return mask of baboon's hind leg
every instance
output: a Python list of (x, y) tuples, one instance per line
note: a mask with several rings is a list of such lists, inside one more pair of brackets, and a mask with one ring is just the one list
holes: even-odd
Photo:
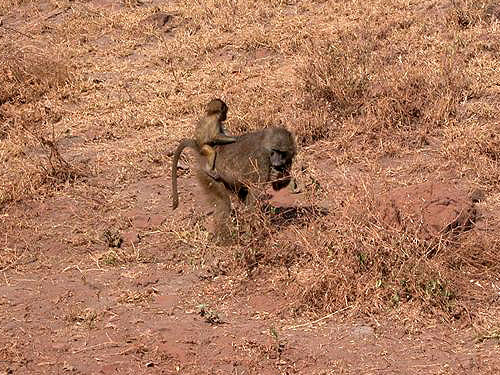
[(223, 183), (210, 178), (202, 169), (197, 174), (198, 179), (210, 205), (214, 208), (214, 234), (221, 239), (228, 239), (231, 231), (230, 223), (231, 203), (229, 193)]
[(220, 179), (220, 175), (219, 174), (215, 169), (215, 163), (216, 153), (215, 149), (208, 145), (204, 145), (201, 150), (202, 155), (206, 156), (206, 158), (207, 162), (203, 165), (203, 169), (206, 174), (210, 177), (216, 180)]

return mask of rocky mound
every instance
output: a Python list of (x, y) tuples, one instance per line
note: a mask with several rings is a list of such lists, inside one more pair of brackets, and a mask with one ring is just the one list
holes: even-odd
[(411, 230), (421, 239), (429, 240), (437, 236), (446, 235), (451, 233), (455, 234), (470, 229), (475, 221), (477, 214), (473, 200), (464, 192), (450, 184), (430, 182), (398, 188), (392, 190), (382, 196), (379, 202), (379, 206), (383, 223), (388, 226), (400, 230)]

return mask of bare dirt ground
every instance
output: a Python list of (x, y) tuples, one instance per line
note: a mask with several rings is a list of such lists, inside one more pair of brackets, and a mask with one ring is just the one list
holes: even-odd
[[(0, 102), (1, 180), (0, 211), (0, 374), (500, 374), (500, 181), (500, 83), (499, 6), (494, 2), (418, 2), (292, 2), (184, 1), (58, 1), (0, 0), (1, 73)], [(239, 233), (234, 245), (216, 246), (209, 239), (211, 208), (204, 202), (189, 169), (190, 156), (180, 165), (180, 209), (170, 210), (170, 153), (178, 139), (189, 135), (203, 104), (213, 97), (222, 97), (229, 103), (228, 130), (239, 133), (271, 125), (283, 125), (295, 132), (300, 150), (293, 168), (303, 192), (278, 191), (272, 201), (276, 215), (257, 218), (253, 233)], [(318, 207), (329, 210), (309, 211), (303, 207)], [(236, 212), (246, 211), (235, 203)]]
[[(287, 296), (276, 291), (262, 275), (235, 283), (235, 275), (214, 277), (206, 269), (191, 266), (180, 248), (164, 239), (162, 221), (174, 219), (165, 214), (164, 205), (150, 203), (163, 199), (168, 189), (164, 178), (145, 178), (117, 193), (124, 207), (114, 209), (111, 215), (128, 222), (121, 254), (109, 251), (97, 238), (90, 243), (82, 238), (83, 232), (100, 232), (107, 227), (106, 210), (92, 198), (82, 198), (76, 190), (64, 197), (56, 196), (39, 201), (24, 202), (11, 208), (2, 218), (5, 237), (5, 249), (16, 253), (16, 261), (2, 268), (1, 303), (1, 368), (3, 373), (103, 373), (264, 374), (296, 373), (301, 374), (392, 374), (413, 373), (436, 374), (492, 374), (500, 371), (498, 342), (494, 340), (479, 340), (476, 331), (461, 324), (453, 326), (435, 324), (410, 333), (400, 321), (381, 316), (360, 318), (329, 316), (312, 324), (315, 320), (293, 319), (287, 311)], [(177, 212), (175, 218), (188, 224), (189, 209)], [(191, 199), (186, 206), (194, 205)]]

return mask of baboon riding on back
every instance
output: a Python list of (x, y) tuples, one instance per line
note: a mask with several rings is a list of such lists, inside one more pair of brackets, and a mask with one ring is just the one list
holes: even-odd
[(202, 151), (203, 146), (195, 140), (191, 139), (182, 140), (174, 153), (172, 165), (172, 205), (174, 209), (178, 206), (177, 175), (177, 164), (182, 150), (186, 147), (190, 147), (196, 152), (198, 159), (198, 166), (196, 170), (196, 177), (209, 201), (215, 207), (215, 223), (218, 228), (227, 225), (231, 210), (230, 193), (235, 193), (243, 202), (253, 204), (266, 188), (265, 184), (270, 182), (274, 190), (279, 190), (287, 186), (291, 180), (290, 171), (296, 152), (296, 145), (293, 135), (284, 128), (276, 127), (253, 132), (238, 136), (229, 137), (228, 142), (212, 143), (212, 147), (216, 156), (211, 166), (212, 160), (208, 153)]

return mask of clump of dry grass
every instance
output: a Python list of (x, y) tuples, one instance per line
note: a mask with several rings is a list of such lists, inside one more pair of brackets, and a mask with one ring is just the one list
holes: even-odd
[[(273, 206), (261, 211), (248, 211), (244, 208), (238, 208), (236, 219), (239, 228), (236, 244), (218, 254), (225, 259), (225, 272), (237, 274), (244, 270), (247, 277), (264, 277), (271, 280), (277, 292), (286, 295), (290, 302), (288, 307), (298, 314), (311, 311), (321, 314), (334, 312), (348, 307), (357, 315), (387, 314), (413, 317), (407, 322), (415, 327), (435, 319), (451, 322), (458, 320), (472, 322), (479, 319), (481, 306), (494, 297), (491, 289), (478, 290), (472, 282), (486, 283), (500, 273), (498, 254), (500, 244), (491, 233), (475, 229), (459, 235), (453, 234), (424, 239), (419, 234), (418, 223), (410, 222), (411, 218), (402, 217), (401, 229), (388, 228), (381, 218), (382, 213), (375, 198), (375, 189), (363, 181), (359, 181), (348, 194), (340, 198), (328, 216), (323, 216), (320, 210), (296, 210), (294, 214)], [(284, 220), (278, 220), (281, 214)]]
[(77, 178), (84, 175), (83, 171), (70, 165), (60, 153), (53, 124), (61, 120), (61, 116), (41, 101), (46, 94), (57, 91), (69, 83), (71, 77), (67, 65), (60, 60), (53, 59), (47, 51), (38, 51), (28, 48), (24, 49), (9, 43), (2, 43), (0, 50), (0, 117), (2, 121), (0, 129), (0, 137), (3, 141), (0, 147), (0, 161), (3, 165), (0, 187), (0, 207), (11, 201), (16, 201), (34, 195), (42, 186), (53, 187)]
[(61, 61), (53, 58), (45, 51), (37, 50), (33, 48), (23, 48), (14, 46), (12, 43), (2, 43), (0, 46), (0, 105), (10, 102), (25, 103), (37, 100), (43, 95), (49, 91), (65, 85), (70, 79), (70, 74), (67, 65)]
[(108, 250), (98, 255), (97, 260), (98, 264), (107, 267), (114, 267), (119, 266), (130, 263), (138, 263), (143, 262), (145, 263), (155, 261), (152, 258), (144, 255), (136, 249), (131, 250), (131, 249), (124, 250), (117, 248)]
[(269, 218), (262, 214), (252, 218), (255, 223), (252, 231), (233, 248), (234, 262), (230, 265), (234, 269), (246, 269), (248, 275), (256, 274), (256, 270), (264, 271), (268, 275), (276, 275), (273, 282), (280, 291), (292, 297), (290, 306), (295, 312), (314, 311), (318, 313), (328, 313), (352, 306), (358, 314), (377, 314), (389, 311), (396, 314), (406, 311), (412, 311), (415, 317), (414, 324), (438, 317), (447, 321), (473, 318), (481, 304), (492, 295), (479, 295), (471, 286), (470, 278), (485, 280), (500, 273), (497, 254), (500, 249), (500, 243), (481, 232), (475, 231), (456, 237), (437, 237), (431, 240), (421, 240), (411, 225), (402, 230), (387, 229), (382, 223), (372, 194), (359, 190), (347, 198), (338, 210), (325, 218), (312, 214), (299, 226), (293, 220), (286, 226), (282, 227), (271, 224)]
[(307, 111), (324, 111), (328, 120), (326, 124), (317, 122), (303, 129), (298, 129), (298, 135), (306, 144), (321, 139), (333, 139), (358, 142), (370, 148), (379, 147), (382, 139), (390, 137), (393, 141), (382, 146), (382, 152), (390, 151), (396, 141), (399, 148), (404, 144), (403, 140), (410, 140), (410, 147), (420, 147), (429, 133), (435, 135), (438, 129), (453, 122), (457, 113), (457, 106), (469, 93), (469, 79), (464, 73), (464, 63), (460, 56), (453, 54), (443, 54), (433, 57), (426, 62), (420, 62), (416, 56), (403, 57), (392, 50), (380, 46), (375, 37), (368, 40), (351, 36), (328, 43), (324, 46), (315, 48), (299, 71), (305, 96), (304, 104)]
[(19, 113), (9, 122), (11, 125), (8, 131), (8, 135), (0, 147), (1, 162), (4, 166), (0, 187), (0, 208), (9, 202), (16, 201), (32, 196), (47, 190), (49, 191), (61, 185), (87, 175), (83, 168), (70, 165), (60, 153), (53, 127), (51, 134), (44, 135), (51, 116), (44, 111), (30, 109)]
[(73, 306), (68, 312), (65, 316), (65, 320), (71, 323), (79, 326), (83, 326), (89, 329), (95, 328), (97, 323), (99, 319), (99, 314), (94, 309), (86, 307), (78, 306)]
[(17, 363), (21, 364), (29, 362), (25, 356), (20, 348), (18, 343), (14, 342), (9, 342), (11, 343), (7, 343), (0, 348), (0, 359), (2, 362)]
[(142, 291), (134, 291), (128, 290), (122, 291), (121, 295), (118, 300), (119, 303), (126, 304), (133, 304), (142, 305), (152, 301), (154, 297), (155, 291), (154, 289), (149, 289)]
[(469, 1), (467, 0), (451, 0), (451, 8), (448, 14), (448, 21), (462, 29), (466, 29), (473, 26), (489, 17), (492, 10), (496, 3), (490, 0)]
[(32, 2), (35, 2), (32, 0), (2, 0), (0, 3), (0, 16), (7, 13), (9, 11), (25, 4)]

